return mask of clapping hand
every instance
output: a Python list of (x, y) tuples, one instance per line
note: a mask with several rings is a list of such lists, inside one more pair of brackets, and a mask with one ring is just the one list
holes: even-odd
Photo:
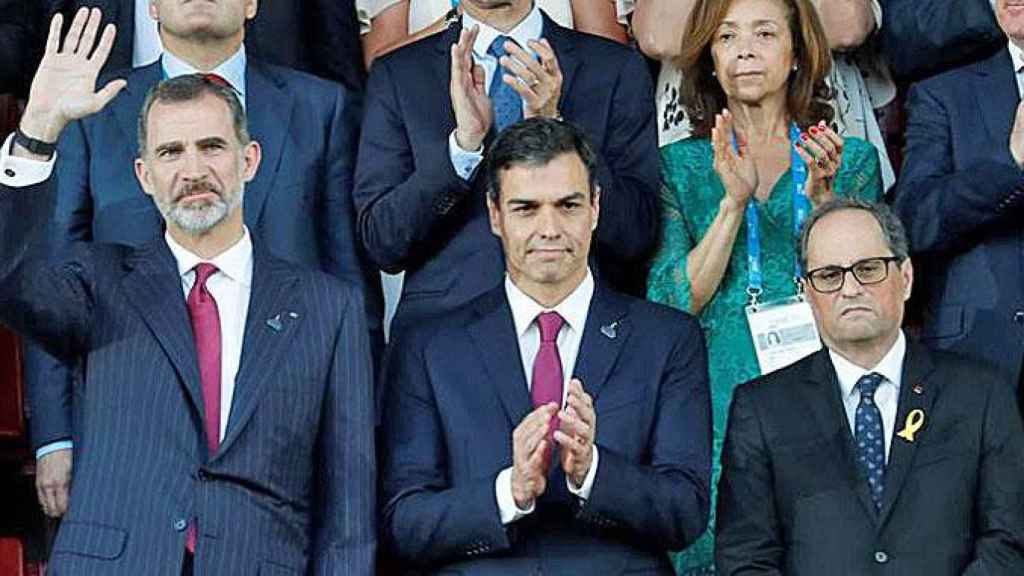
[(528, 41), (528, 45), (539, 56), (539, 61), (514, 42), (506, 41), (504, 47), (508, 54), (500, 59), (501, 67), (513, 73), (503, 75), (503, 82), (513, 88), (520, 96), (524, 103), (524, 119), (537, 116), (555, 118), (559, 115), (558, 106), (563, 78), (556, 55), (546, 39)]
[(469, 29), (463, 28), (457, 43), (451, 46), (450, 96), (456, 123), (455, 135), (457, 143), (463, 150), (472, 151), (478, 150), (494, 122), (493, 106), (485, 85), (485, 75), (483, 67), (473, 61), (472, 51), (474, 43), (479, 32), (479, 26), (475, 25)]
[(62, 130), (68, 123), (95, 113), (108, 104), (126, 85), (126, 80), (120, 79), (111, 81), (97, 92), (95, 88), (98, 76), (109, 55), (116, 33), (113, 24), (107, 25), (97, 40), (102, 15), (99, 9), (81, 8), (76, 14), (62, 44), (60, 38), (63, 17), (58, 13), (52, 18), (43, 57), (33, 80), (27, 105), (21, 124), (21, 131), (32, 138), (51, 143), (56, 142)]
[[(759, 180), (756, 165), (746, 141), (734, 130), (734, 119), (728, 109), (724, 109), (721, 113), (716, 115), (715, 124), (711, 132), (711, 138), (714, 157), (714, 168), (726, 190), (726, 199), (730, 200), (736, 209), (743, 209), (751, 198), (757, 188)], [(732, 145), (735, 137), (736, 146)]]
[(813, 205), (817, 206), (834, 198), (833, 181), (841, 166), (843, 139), (823, 121), (801, 133), (801, 140), (796, 146), (797, 151), (807, 166), (808, 170), (808, 179), (806, 189), (806, 194)]
[(579, 379), (573, 378), (570, 382), (565, 409), (558, 414), (560, 428), (554, 432), (554, 439), (560, 448), (559, 457), (564, 473), (577, 489), (581, 487), (591, 467), (593, 458), (593, 449), (596, 432), (596, 415), (592, 399), (584, 390)]

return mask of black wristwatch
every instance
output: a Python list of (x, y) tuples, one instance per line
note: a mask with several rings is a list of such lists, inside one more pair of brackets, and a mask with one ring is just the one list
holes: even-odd
[(22, 132), (19, 127), (15, 133), (14, 140), (14, 144), (21, 146), (33, 154), (47, 156), (48, 158), (52, 157), (56, 147), (56, 143), (49, 143), (32, 138)]

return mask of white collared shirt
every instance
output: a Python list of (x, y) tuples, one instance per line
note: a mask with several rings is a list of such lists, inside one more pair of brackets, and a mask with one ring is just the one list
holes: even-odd
[(166, 78), (173, 78), (188, 74), (202, 73), (206, 72), (219, 75), (227, 81), (236, 92), (242, 106), (246, 107), (246, 86), (245, 75), (247, 60), (244, 43), (233, 55), (212, 70), (208, 71), (201, 71), (168, 51), (164, 52), (161, 59), (162, 66)]
[[(473, 60), (483, 68), (485, 75), (485, 88), (489, 90), (492, 79), (499, 65), (497, 58), (487, 52), (491, 44), (500, 34), (510, 37), (524, 50), (533, 54), (528, 45), (528, 40), (540, 40), (543, 32), (543, 15), (535, 3), (526, 17), (506, 34), (464, 13), (462, 17), (462, 28), (467, 30), (474, 25), (478, 25), (480, 29), (473, 47)], [(455, 139), (455, 130), (449, 135), (449, 151), (451, 160), (457, 174), (464, 180), (468, 180), (483, 158), (483, 150), (467, 151), (460, 148)]]
[(1024, 51), (1011, 40), (1008, 43), (1010, 54), (1019, 96), (1024, 98)]
[[(519, 289), (506, 274), (505, 291), (511, 310), (528, 390), (532, 388), (532, 367), (540, 345), (540, 332), (536, 320), (540, 313), (555, 311), (565, 320), (556, 340), (563, 372), (562, 404), (564, 408), (569, 385), (580, 346), (595, 287), (593, 276), (588, 268), (586, 276), (574, 291), (553, 308), (546, 308)], [(496, 497), (502, 523), (509, 524), (533, 512), (533, 504), (527, 509), (519, 509), (512, 495), (511, 480), (512, 466), (500, 472), (495, 482)], [(567, 478), (566, 483), (570, 492), (583, 500), (587, 500), (591, 492), (599, 461), (599, 454), (596, 445), (592, 448), (592, 463), (582, 484), (578, 489)]]
[(163, 50), (162, 42), (159, 33), (158, 22), (151, 17), (149, 10), (151, 0), (135, 0), (134, 21), (134, 33), (132, 55), (132, 67), (138, 67), (150, 64), (158, 59)]
[(195, 282), (195, 266), (202, 262), (209, 262), (219, 269), (207, 279), (207, 288), (216, 302), (221, 329), (221, 370), (220, 439), (224, 438), (228, 422), (242, 350), (244, 333), (251, 292), (253, 269), (253, 247), (249, 231), (244, 227), (242, 236), (232, 247), (210, 260), (205, 260), (190, 252), (179, 244), (165, 231), (165, 239), (176, 261), (182, 284), (183, 294), (186, 299)]
[(901, 330), (895, 343), (876, 366), (867, 370), (856, 365), (829, 348), (829, 354), (838, 378), (843, 402), (851, 433), (855, 436), (855, 414), (861, 398), (860, 393), (856, 386), (859, 379), (863, 376), (874, 372), (884, 377), (874, 395), (874, 401), (880, 411), (883, 424), (885, 458), (887, 464), (896, 419), (903, 364), (906, 353), (906, 340)]

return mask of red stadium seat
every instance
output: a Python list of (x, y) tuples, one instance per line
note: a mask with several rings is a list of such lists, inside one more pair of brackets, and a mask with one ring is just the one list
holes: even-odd
[(24, 557), (24, 550), (20, 540), (15, 538), (0, 538), (0, 576), (28, 576), (28, 572)]
[(19, 339), (14, 335), (6, 330), (0, 329), (0, 440), (18, 441), (24, 439), (25, 434), (24, 397), (21, 373), (21, 351)]

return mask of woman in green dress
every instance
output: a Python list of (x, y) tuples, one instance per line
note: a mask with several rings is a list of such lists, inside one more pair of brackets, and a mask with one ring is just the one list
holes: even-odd
[(751, 263), (761, 263), (760, 302), (778, 300), (796, 295), (796, 232), (800, 220), (812, 207), (840, 195), (876, 201), (881, 191), (878, 153), (870, 143), (854, 138), (839, 138), (831, 128), (830, 91), (825, 82), (831, 63), (828, 44), (811, 0), (697, 0), (682, 47), (683, 92), (694, 127), (694, 137), (662, 148), (665, 188), (662, 242), (648, 278), (648, 298), (698, 315), (707, 339), (714, 428), (711, 521), (705, 535), (674, 559), (678, 574), (713, 574), (714, 488), (718, 483), (719, 457), (733, 388), (761, 373), (745, 313), (752, 284)]

